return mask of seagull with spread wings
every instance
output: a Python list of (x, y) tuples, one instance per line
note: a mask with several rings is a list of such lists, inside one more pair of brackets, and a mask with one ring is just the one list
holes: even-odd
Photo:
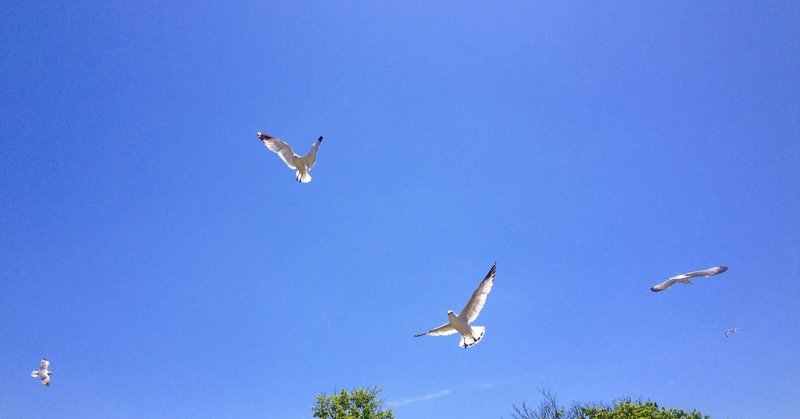
[(726, 330), (725, 332), (725, 336), (726, 338), (730, 336), (732, 334), (741, 330), (743, 330), (743, 328), (736, 327), (732, 327), (732, 328)]
[(36, 378), (40, 378), (43, 385), (49, 387), (50, 385), (50, 376), (54, 374), (48, 370), (49, 362), (46, 357), (41, 359), (40, 365), (38, 370), (33, 370), (30, 376)]
[(291, 147), (283, 141), (277, 138), (268, 135), (262, 132), (257, 133), (259, 138), (267, 148), (277, 154), (290, 169), (296, 170), (296, 181), (304, 183), (309, 183), (312, 179), (309, 172), (316, 162), (316, 158), (317, 150), (323, 139), (322, 135), (315, 141), (307, 155), (302, 157), (294, 153)]
[(701, 271), (695, 271), (672, 277), (661, 283), (649, 288), (654, 292), (663, 291), (678, 282), (686, 284), (692, 285), (691, 278), (700, 277), (708, 277), (722, 273), (728, 270), (728, 268), (724, 266), (717, 266)]
[(416, 337), (427, 335), (432, 336), (447, 336), (457, 333), (461, 334), (461, 340), (459, 345), (465, 349), (475, 345), (481, 340), (485, 332), (485, 327), (481, 326), (470, 326), (470, 324), (477, 319), (479, 314), (484, 306), (488, 295), (492, 288), (497, 264), (493, 265), (488, 273), (474, 292), (466, 305), (458, 315), (451, 310), (447, 312), (449, 322), (426, 332), (412, 335)]

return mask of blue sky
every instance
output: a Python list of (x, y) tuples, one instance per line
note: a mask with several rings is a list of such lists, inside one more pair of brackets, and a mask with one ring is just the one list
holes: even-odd
[[(0, 416), (26, 419), (35, 405), (60, 418), (309, 417), (315, 394), (365, 385), (379, 387), (399, 418), (507, 417), (513, 403), (538, 403), (538, 389), (549, 389), (563, 401), (606, 401), (622, 396), (650, 398), (670, 407), (696, 408), (715, 417), (800, 417), (800, 216), (800, 9), (796, 2), (504, 2), (500, 4), (441, 2), (300, 2), (142, 3), (16, 2), (0, 11), (0, 129)], [(410, 337), (445, 321), (447, 309), (459, 310), (495, 260), (497, 281), (477, 324), (488, 327), (484, 341), (467, 351), (457, 347), (457, 337)], [(290, 171), (256, 139), (256, 130), (282, 138), (303, 154), (320, 134), (325, 136), (310, 185), (297, 185)], [(647, 288), (673, 275), (720, 264), (731, 267), (725, 274), (655, 294)], [(45, 355), (56, 375), (49, 390), (28, 376)], [(746, 329), (726, 340), (722, 332), (733, 325)]]

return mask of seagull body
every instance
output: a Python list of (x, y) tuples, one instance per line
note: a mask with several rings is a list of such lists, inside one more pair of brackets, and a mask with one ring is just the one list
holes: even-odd
[(41, 359), (40, 365), (38, 370), (33, 370), (30, 376), (36, 378), (40, 378), (43, 385), (49, 387), (50, 385), (50, 376), (54, 374), (48, 370), (49, 362), (46, 357)]
[(304, 183), (309, 183), (312, 178), (309, 173), (310, 169), (315, 165), (317, 150), (323, 139), (322, 135), (315, 141), (307, 155), (302, 157), (294, 153), (290, 146), (282, 140), (268, 135), (262, 132), (257, 133), (259, 138), (266, 147), (277, 154), (290, 169), (296, 170), (296, 181)]
[(731, 329), (726, 330), (725, 335), (726, 338), (730, 336), (732, 334), (738, 331), (743, 330), (743, 328), (735, 327), (729, 328)]
[(718, 266), (700, 271), (695, 271), (672, 277), (661, 283), (651, 287), (651, 291), (656, 292), (663, 291), (678, 282), (686, 284), (692, 285), (691, 278), (700, 277), (708, 277), (722, 273), (728, 270), (728, 268), (724, 266)]
[(477, 288), (468, 302), (461, 312), (458, 315), (451, 310), (447, 311), (448, 318), (448, 322), (440, 326), (423, 333), (412, 335), (416, 337), (427, 335), (432, 336), (446, 336), (458, 333), (462, 336), (459, 345), (465, 349), (475, 345), (481, 340), (485, 333), (485, 327), (481, 326), (471, 326), (470, 323), (476, 320), (485, 303), (487, 297), (492, 288), (496, 269), (496, 264), (495, 264)]

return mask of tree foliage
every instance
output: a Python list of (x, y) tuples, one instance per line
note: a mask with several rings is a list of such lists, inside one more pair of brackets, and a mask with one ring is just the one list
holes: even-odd
[(668, 409), (661, 407), (655, 402), (650, 401), (644, 402), (639, 401), (635, 402), (630, 399), (625, 399), (615, 403), (613, 407), (604, 406), (586, 407), (581, 407), (584, 417), (590, 419), (619, 419), (636, 418), (659, 419), (707, 419), (711, 417), (704, 415), (693, 409), (690, 413), (680, 409)]
[(391, 409), (382, 410), (382, 402), (376, 395), (381, 391), (379, 388), (369, 389), (362, 387), (349, 392), (343, 389), (337, 393), (329, 395), (321, 394), (317, 395), (316, 400), (316, 404), (312, 407), (313, 417), (325, 419), (394, 419), (394, 415)]
[(689, 412), (679, 409), (668, 409), (661, 407), (655, 402), (649, 401), (643, 402), (639, 400), (635, 401), (629, 398), (618, 400), (613, 405), (595, 404), (584, 404), (574, 403), (568, 410), (558, 404), (556, 397), (551, 392), (541, 391), (543, 399), (537, 408), (531, 408), (524, 403), (520, 406), (513, 405), (512, 418), (517, 419), (643, 419), (707, 419), (711, 418), (693, 409)]

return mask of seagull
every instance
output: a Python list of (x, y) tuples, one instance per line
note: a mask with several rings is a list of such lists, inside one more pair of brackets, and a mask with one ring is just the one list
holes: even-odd
[(48, 370), (49, 362), (46, 357), (41, 359), (40, 365), (38, 370), (33, 370), (30, 376), (36, 378), (40, 378), (43, 385), (49, 388), (50, 384), (50, 376), (54, 374)]
[(458, 333), (462, 335), (459, 345), (465, 349), (475, 345), (481, 340), (485, 332), (485, 327), (481, 326), (470, 326), (469, 323), (475, 321), (485, 304), (488, 295), (492, 288), (496, 269), (496, 263), (491, 268), (486, 276), (474, 292), (466, 305), (458, 315), (451, 310), (447, 312), (448, 318), (448, 322), (424, 333), (414, 334), (413, 337), (418, 337), (426, 335), (433, 336), (446, 336)]
[(738, 331), (743, 330), (743, 328), (735, 327), (733, 327), (725, 331), (725, 336), (726, 338), (730, 336), (732, 334)]
[(268, 135), (262, 132), (256, 134), (266, 147), (277, 154), (287, 165), (291, 169), (296, 170), (296, 181), (304, 183), (309, 183), (312, 179), (309, 172), (315, 164), (317, 150), (323, 139), (321, 135), (313, 144), (309, 152), (306, 156), (301, 157), (294, 153), (291, 147), (283, 141), (277, 138)]
[(665, 281), (650, 288), (651, 291), (656, 292), (662, 291), (668, 288), (677, 282), (692, 285), (691, 278), (700, 277), (708, 277), (722, 273), (728, 270), (728, 268), (724, 266), (718, 266), (700, 271), (695, 271), (672, 277)]

